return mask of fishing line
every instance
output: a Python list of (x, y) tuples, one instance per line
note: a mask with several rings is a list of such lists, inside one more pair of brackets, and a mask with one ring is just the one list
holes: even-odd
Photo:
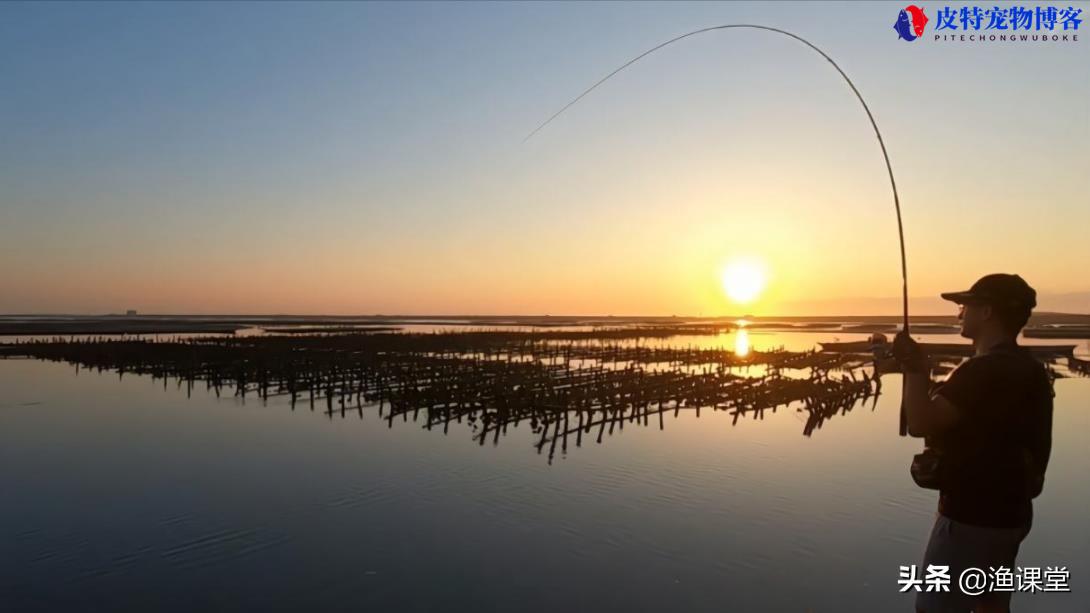
[[(739, 28), (762, 30), (787, 36), (802, 43), (820, 55), (831, 64), (847, 83), (863, 107), (877, 137), (886, 166), (891, 185), (897, 222), (900, 250), (902, 285), (903, 329), (906, 335), (909, 331), (907, 271), (903, 226), (898, 192), (889, 156), (880, 131), (868, 105), (853, 82), (835, 61), (827, 54), (808, 40), (791, 32), (773, 27), (753, 24), (727, 24), (698, 29), (678, 36), (659, 44), (636, 56), (608, 74), (582, 92), (534, 129), (523, 140), (523, 144), (567, 110), (608, 80), (632, 64), (662, 48), (686, 38), (711, 31)], [(907, 431), (907, 423), (902, 396), (900, 434), (905, 435)]]

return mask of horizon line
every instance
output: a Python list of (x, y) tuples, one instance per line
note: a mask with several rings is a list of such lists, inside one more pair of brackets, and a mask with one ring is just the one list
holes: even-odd
[[(374, 313), (361, 314), (309, 313), (173, 313), (166, 312), (100, 313), (38, 312), (34, 313), (0, 313), (0, 318), (41, 317), (91, 318), (98, 317), (121, 318), (167, 318), (172, 317), (195, 318), (340, 318), (352, 319), (373, 318), (423, 319), (491, 319), (514, 318), (599, 319), (776, 319), (866, 317), (881, 317), (902, 318), (901, 313), (852, 313), (797, 315), (779, 314), (766, 315), (744, 314), (706, 315), (678, 314), (662, 315), (640, 314), (559, 314), (544, 313), (526, 314), (446, 314), (440, 313), (426, 314)], [(1035, 310), (1032, 315), (1090, 317), (1090, 312), (1086, 313), (1063, 311)], [(909, 314), (910, 319), (920, 317), (957, 317), (956, 313), (926, 313)]]

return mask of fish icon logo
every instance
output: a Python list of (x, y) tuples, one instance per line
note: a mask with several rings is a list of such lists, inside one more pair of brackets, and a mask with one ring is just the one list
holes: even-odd
[(923, 9), (915, 5), (909, 5), (900, 11), (893, 27), (900, 39), (910, 42), (921, 36), (928, 21)]

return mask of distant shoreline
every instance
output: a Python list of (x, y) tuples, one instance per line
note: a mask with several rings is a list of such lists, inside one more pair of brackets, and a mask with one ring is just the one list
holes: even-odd
[[(546, 314), (526, 315), (424, 314), (409, 315), (389, 314), (349, 315), (341, 314), (296, 314), (284, 313), (262, 314), (230, 314), (141, 313), (136, 315), (118, 314), (15, 313), (0, 314), (0, 322), (19, 320), (194, 320), (227, 322), (284, 321), (306, 323), (321, 321), (356, 321), (363, 322), (410, 321), (416, 322), (433, 321), (521, 321), (564, 322), (592, 321), (637, 323), (642, 322), (672, 322), (732, 321), (736, 320), (801, 322), (820, 321), (901, 322), (901, 314), (883, 315), (847, 314), (827, 315), (755, 315), (745, 314), (714, 316), (674, 315), (552, 315)], [(1042, 324), (1063, 323), (1090, 323), (1090, 314), (1043, 311), (1033, 313), (1033, 319), (1042, 318)], [(956, 321), (956, 315), (910, 315), (911, 322), (947, 323)]]
[[(855, 333), (896, 332), (902, 317), (889, 315), (843, 316), (679, 317), (541, 316), (309, 316), (287, 315), (262, 316), (202, 315), (109, 315), (105, 316), (47, 315), (0, 315), (0, 336), (39, 335), (94, 335), (185, 334), (232, 334), (248, 328), (261, 328), (275, 332), (277, 327), (306, 326), (315, 331), (357, 330), (391, 331), (400, 325), (426, 325), (460, 327), (619, 327), (648, 325), (664, 328), (677, 328), (682, 335), (689, 328), (706, 333), (708, 328), (732, 329), (743, 319), (749, 328), (797, 331)], [(1090, 315), (1042, 312), (1034, 314), (1026, 330), (1026, 337), (1047, 338), (1090, 338)], [(957, 317), (944, 315), (911, 316), (910, 322), (922, 333), (957, 333)]]

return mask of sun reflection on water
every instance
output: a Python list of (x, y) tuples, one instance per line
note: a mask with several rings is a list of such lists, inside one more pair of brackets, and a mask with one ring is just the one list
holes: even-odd
[(748, 355), (750, 351), (750, 346), (748, 332), (744, 327), (744, 325), (741, 325), (736, 332), (734, 347), (735, 354), (740, 357), (744, 357)]

